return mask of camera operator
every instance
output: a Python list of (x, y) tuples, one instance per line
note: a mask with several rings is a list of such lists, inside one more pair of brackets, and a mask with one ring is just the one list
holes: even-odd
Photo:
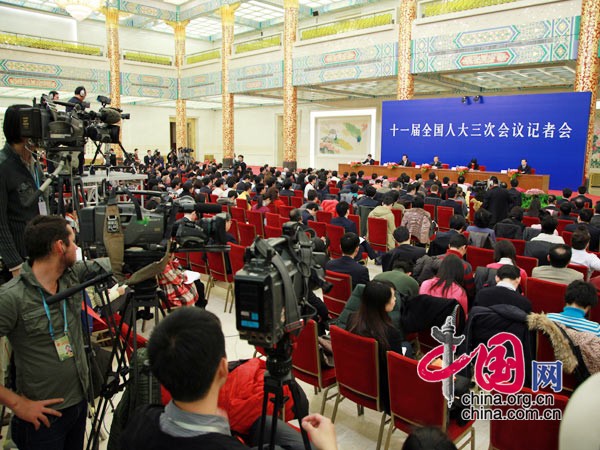
[[(73, 103), (79, 105), (83, 112), (88, 105), (84, 101), (87, 94), (86, 90), (84, 86), (80, 86), (75, 89), (73, 98), (69, 99), (69, 103)], [(79, 176), (83, 175), (84, 166), (85, 162), (85, 152), (80, 152), (78, 155), (79, 165), (78, 170)], [(71, 111), (75, 108), (72, 106), (66, 107), (66, 113)]]
[(40, 197), (40, 201), (33, 201), (29, 207), (24, 205), (31, 201), (35, 192), (43, 181), (43, 174), (32, 155), (35, 149), (26, 139), (20, 136), (19, 110), (31, 107), (27, 105), (12, 105), (6, 111), (4, 118), (3, 129), (6, 139), (6, 143), (0, 154), (0, 254), (3, 264), (3, 268), (0, 274), (0, 283), (7, 281), (12, 277), (17, 277), (26, 255), (24, 236), (24, 231), (27, 223), (40, 212), (45, 214), (48, 209), (44, 197)]
[(54, 450), (82, 449), (85, 431), (89, 378), (81, 319), (82, 294), (76, 294), (62, 301), (48, 305), (45, 301), (50, 297), (82, 282), (88, 276), (109, 268), (110, 264), (107, 258), (93, 262), (76, 262), (77, 247), (73, 230), (61, 216), (38, 216), (29, 223), (25, 231), (25, 244), (29, 261), (24, 263), (20, 276), (0, 288), (0, 336), (7, 336), (13, 348), (16, 370), (16, 393), (0, 387), (0, 403), (9, 407), (16, 414), (11, 423), (12, 437), (20, 450), (37, 449)]
[[(173, 399), (167, 406), (148, 406), (139, 410), (131, 419), (123, 435), (123, 446), (124, 450), (187, 449), (199, 448), (243, 450), (248, 448), (231, 436), (229, 424), (223, 413), (218, 407), (219, 392), (225, 383), (228, 375), (228, 364), (225, 351), (225, 341), (219, 320), (214, 314), (195, 308), (184, 308), (174, 312), (158, 324), (150, 338), (148, 349), (151, 372), (169, 392)], [(321, 450), (333, 450), (337, 448), (334, 427), (330, 420), (316, 414), (303, 418), (302, 425), (309, 435), (314, 446)], [(284, 424), (279, 424), (274, 441), (288, 448), (281, 440), (291, 443), (287, 436), (295, 433)]]

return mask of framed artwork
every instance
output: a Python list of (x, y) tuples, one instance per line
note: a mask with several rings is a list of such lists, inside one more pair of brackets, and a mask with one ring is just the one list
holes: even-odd
[(367, 154), (371, 154), (376, 159), (375, 151), (376, 125), (376, 109), (358, 109), (356, 110), (344, 110), (311, 112), (310, 131), (311, 153), (310, 163), (312, 167), (330, 164), (318, 164), (322, 161), (334, 159), (338, 162), (361, 161), (365, 159)]

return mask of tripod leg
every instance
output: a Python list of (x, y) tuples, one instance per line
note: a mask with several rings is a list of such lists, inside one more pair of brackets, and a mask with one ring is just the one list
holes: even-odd
[(294, 382), (289, 383), (293, 401), (292, 409), (295, 417), (297, 418), (304, 445), (306, 450), (310, 450), (311, 448), (310, 442), (307, 433), (302, 426), (302, 420), (305, 416), (301, 414), (299, 410), (299, 406), (302, 399), (299, 390), (300, 388), (298, 384)]

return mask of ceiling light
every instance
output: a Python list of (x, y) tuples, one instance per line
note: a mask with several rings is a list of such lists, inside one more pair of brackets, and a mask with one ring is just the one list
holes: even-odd
[(57, 5), (66, 10), (72, 17), (78, 21), (84, 20), (89, 17), (92, 12), (98, 10), (100, 6), (100, 0), (57, 0)]

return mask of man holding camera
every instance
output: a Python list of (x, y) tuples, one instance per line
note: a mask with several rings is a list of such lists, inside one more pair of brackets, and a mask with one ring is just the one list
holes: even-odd
[[(228, 373), (228, 364), (225, 351), (225, 342), (219, 319), (212, 313), (195, 308), (186, 308), (175, 311), (157, 325), (152, 334), (148, 346), (151, 372), (171, 395), (173, 400), (165, 407), (150, 406), (138, 411), (130, 421), (123, 435), (123, 449), (128, 450), (189, 449), (198, 448), (243, 450), (248, 448), (231, 435), (229, 424), (223, 413), (218, 407), (219, 392), (225, 383)], [(333, 450), (337, 448), (334, 427), (330, 420), (314, 413), (303, 419), (302, 426), (310, 436), (313, 446), (321, 450)]]
[[(84, 86), (80, 86), (75, 89), (73, 98), (69, 99), (69, 102), (80, 106), (81, 111), (84, 111), (89, 104), (84, 102), (87, 92)], [(85, 162), (85, 153), (81, 151), (78, 155), (78, 159), (79, 163), (78, 172), (80, 176), (83, 175), (84, 166)], [(66, 113), (71, 111), (76, 107), (72, 106), (66, 106)]]
[(82, 294), (77, 294), (58, 302), (48, 304), (47, 300), (52, 296), (80, 283), (87, 277), (110, 267), (108, 259), (98, 260), (94, 262), (76, 262), (77, 247), (73, 230), (61, 216), (38, 216), (29, 223), (25, 231), (25, 245), (29, 261), (23, 264), (20, 275), (0, 288), (0, 336), (7, 336), (13, 348), (16, 371), (16, 393), (0, 387), (0, 403), (9, 407), (15, 414), (11, 424), (12, 438), (20, 450), (45, 450), (82, 449), (84, 440), (89, 382), (89, 374), (85, 351), (81, 315)]

